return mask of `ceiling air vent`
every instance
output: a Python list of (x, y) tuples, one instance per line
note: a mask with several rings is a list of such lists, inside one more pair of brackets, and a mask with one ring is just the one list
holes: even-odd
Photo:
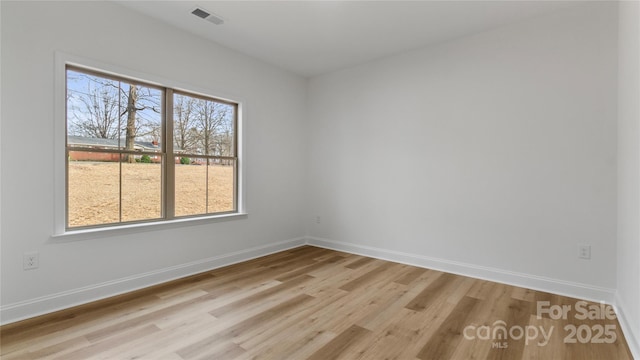
[(219, 16), (200, 8), (195, 8), (191, 13), (196, 16), (218, 25), (220, 25), (224, 23), (224, 19)]

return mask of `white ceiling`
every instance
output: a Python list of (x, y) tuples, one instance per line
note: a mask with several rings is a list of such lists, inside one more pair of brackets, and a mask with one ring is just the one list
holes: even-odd
[[(309, 77), (333, 71), (379, 58), (501, 26), (575, 5), (581, 1), (526, 1), (522, 0), (500, 1), (252, 1), (217, 1), (193, 0), (173, 1), (145, 1), (115, 0), (120, 4), (215, 42), (301, 75)], [(194, 16), (190, 12), (197, 6), (220, 16), (226, 21), (223, 25), (217, 25)]]

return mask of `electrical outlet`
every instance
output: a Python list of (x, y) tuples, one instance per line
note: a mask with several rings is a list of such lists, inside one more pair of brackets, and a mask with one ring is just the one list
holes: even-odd
[(316, 224), (320, 224), (321, 222), (321, 218), (320, 216), (316, 216)]
[(583, 244), (579, 244), (579, 252), (578, 257), (581, 259), (591, 259), (591, 246), (589, 245)]
[(24, 270), (28, 270), (35, 269), (39, 267), (39, 253), (37, 252), (29, 252), (23, 254), (23, 268)]

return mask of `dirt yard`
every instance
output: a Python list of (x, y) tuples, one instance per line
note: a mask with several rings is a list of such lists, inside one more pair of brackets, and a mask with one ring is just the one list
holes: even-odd
[[(120, 173), (120, 164), (115, 162), (81, 162), (72, 161), (69, 165), (69, 198), (68, 203), (70, 227), (161, 218), (161, 165), (141, 163), (122, 163), (122, 173)], [(233, 182), (234, 172), (232, 166), (206, 165), (176, 165), (176, 182), (175, 186), (176, 198), (175, 210), (176, 216), (192, 215), (233, 210)], [(122, 207), (120, 215), (120, 202)]]

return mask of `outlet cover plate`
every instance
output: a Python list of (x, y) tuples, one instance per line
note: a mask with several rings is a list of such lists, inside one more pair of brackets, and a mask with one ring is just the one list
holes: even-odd
[(587, 260), (591, 259), (591, 246), (586, 244), (580, 244), (579, 247), (579, 258), (582, 259), (587, 259)]
[(39, 266), (39, 253), (37, 252), (28, 252), (23, 254), (23, 268), (24, 270), (28, 270), (37, 269)]

